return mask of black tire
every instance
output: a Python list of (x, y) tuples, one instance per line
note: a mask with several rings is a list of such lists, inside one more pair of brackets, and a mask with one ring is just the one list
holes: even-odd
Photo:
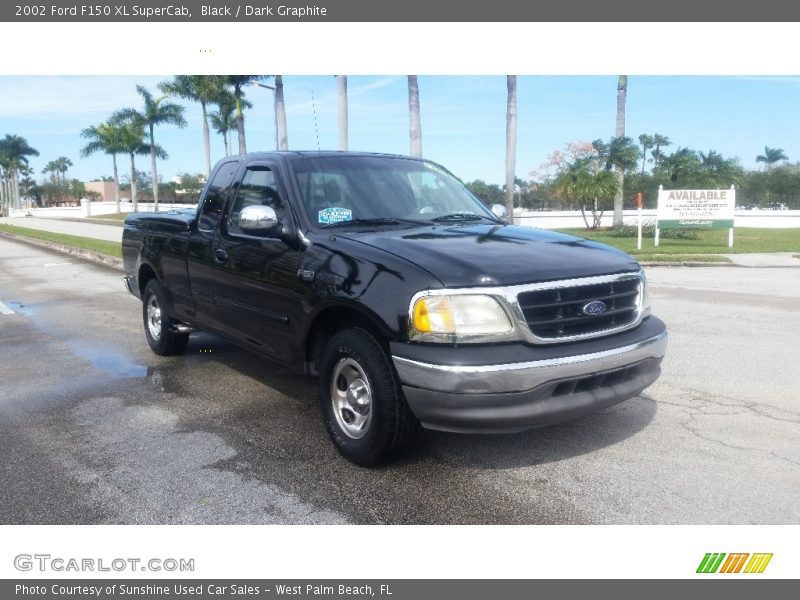
[(166, 356), (179, 355), (184, 351), (188, 343), (189, 333), (182, 334), (171, 330), (174, 320), (167, 313), (166, 293), (157, 280), (151, 279), (145, 287), (143, 295), (143, 322), (146, 339), (152, 351), (157, 355)]
[[(396, 457), (411, 441), (419, 429), (419, 423), (406, 403), (394, 369), (384, 351), (371, 334), (362, 329), (345, 329), (335, 334), (323, 348), (320, 361), (320, 386), (319, 397), (324, 423), (333, 442), (342, 455), (355, 464), (366, 467), (379, 465)], [(361, 413), (365, 409), (354, 399), (363, 397), (365, 388), (369, 396), (368, 417)], [(343, 409), (334, 408), (335, 400), (347, 406)], [(359, 419), (366, 419), (359, 428)]]

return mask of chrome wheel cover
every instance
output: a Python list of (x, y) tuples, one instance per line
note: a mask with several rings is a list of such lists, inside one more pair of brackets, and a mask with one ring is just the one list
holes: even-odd
[(147, 301), (146, 318), (146, 324), (150, 335), (154, 340), (159, 341), (161, 334), (161, 311), (156, 295), (152, 294)]
[(372, 395), (370, 383), (361, 365), (352, 358), (342, 358), (335, 365), (332, 372), (330, 382), (330, 391), (333, 413), (339, 426), (343, 433), (352, 439), (360, 439), (365, 436), (369, 429), (372, 418)]

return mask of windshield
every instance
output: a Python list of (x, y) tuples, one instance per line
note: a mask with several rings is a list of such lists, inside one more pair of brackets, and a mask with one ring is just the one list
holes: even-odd
[(497, 220), (492, 213), (457, 180), (443, 169), (431, 163), (403, 158), (368, 156), (322, 156), (295, 160), (292, 164), (307, 215), (316, 226), (325, 227), (348, 223), (389, 225), (423, 223), (438, 221), (454, 221)]

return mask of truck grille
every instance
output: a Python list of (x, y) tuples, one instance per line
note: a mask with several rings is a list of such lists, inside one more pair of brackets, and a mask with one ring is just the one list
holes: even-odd
[[(599, 334), (610, 329), (617, 329), (635, 323), (637, 319), (641, 279), (637, 276), (613, 281), (568, 287), (555, 287), (518, 293), (517, 300), (529, 328), (536, 337), (549, 340)], [(599, 300), (605, 305), (605, 311), (593, 315), (584, 313), (584, 306)]]

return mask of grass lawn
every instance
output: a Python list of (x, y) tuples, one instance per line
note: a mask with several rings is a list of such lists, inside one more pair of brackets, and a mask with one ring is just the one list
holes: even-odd
[(123, 226), (125, 217), (130, 213), (122, 213), (118, 214), (112, 213), (113, 214), (100, 215), (81, 218), (80, 221), (85, 222), (95, 222), (101, 224)]
[(55, 233), (10, 225), (0, 224), (0, 232), (5, 232), (23, 236), (52, 242), (85, 249), (104, 254), (117, 257), (122, 257), (121, 243), (64, 234)]
[[(652, 237), (643, 237), (641, 250), (636, 249), (636, 237), (612, 237), (610, 230), (588, 231), (584, 229), (563, 229), (562, 232), (608, 244), (633, 255), (637, 258), (645, 260), (693, 260), (686, 255), (705, 255), (744, 253), (797, 252), (800, 248), (800, 228), (773, 229), (761, 228), (740, 228), (734, 230), (734, 241), (733, 248), (727, 247), (728, 230), (697, 230), (697, 239), (692, 240), (663, 238), (663, 231), (659, 247), (654, 246)], [(668, 255), (681, 255), (675, 257), (670, 259)]]

